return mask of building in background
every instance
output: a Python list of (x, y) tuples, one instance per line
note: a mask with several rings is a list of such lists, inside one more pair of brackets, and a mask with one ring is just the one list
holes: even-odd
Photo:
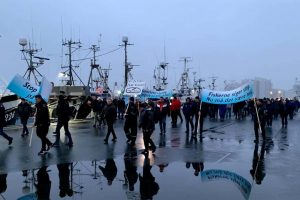
[[(254, 89), (255, 97), (258, 98), (267, 98), (271, 97), (271, 94), (273, 94), (272, 84), (271, 80), (263, 78), (260, 78), (258, 77), (254, 79)], [(282, 92), (283, 91), (280, 91), (280, 96)], [(279, 92), (278, 90), (277, 92)]]

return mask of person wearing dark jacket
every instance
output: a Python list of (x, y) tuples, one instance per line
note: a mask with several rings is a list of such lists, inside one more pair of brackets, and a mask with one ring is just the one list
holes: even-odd
[(101, 170), (103, 174), (106, 178), (107, 179), (107, 183), (108, 185), (112, 185), (112, 183), (115, 178), (117, 174), (117, 167), (113, 159), (106, 159), (106, 163), (105, 167), (99, 166), (100, 171)]
[[(259, 100), (256, 100), (256, 105), (253, 106), (257, 106), (257, 113), (254, 113), (254, 124), (255, 138), (254, 142), (257, 143), (258, 143), (259, 139), (259, 129), (262, 134), (262, 137), (265, 142), (266, 137), (265, 132), (266, 119), (267, 111), (264, 104)], [(256, 112), (256, 108), (254, 111)]]
[(0, 135), (4, 137), (7, 141), (8, 140), (10, 146), (12, 144), (13, 138), (7, 135), (3, 130), (3, 128), (4, 128), (6, 124), (5, 115), (5, 108), (1, 102), (0, 103)]
[(108, 139), (111, 133), (112, 133), (113, 137), (112, 141), (115, 142), (117, 138), (115, 133), (113, 125), (116, 120), (117, 116), (117, 112), (115, 107), (111, 99), (107, 99), (107, 104), (105, 108), (104, 109), (104, 114), (106, 122), (108, 127), (107, 130), (107, 134), (104, 140), (105, 145), (106, 144), (108, 143)]
[(73, 146), (73, 142), (70, 131), (69, 130), (69, 123), (68, 125), (70, 115), (69, 110), (70, 110), (68, 101), (66, 100), (64, 95), (60, 95), (59, 97), (58, 104), (56, 108), (56, 113), (58, 118), (57, 120), (56, 135), (56, 140), (54, 144), (54, 146), (59, 146), (60, 140), (60, 130), (62, 127), (63, 125), (65, 133), (65, 134), (68, 138), (68, 146), (71, 147)]
[[(47, 153), (53, 145), (47, 137), (48, 132), (50, 124), (50, 120), (48, 107), (47, 104), (40, 95), (36, 95), (35, 97), (36, 103), (35, 108), (36, 106), (35, 120), (36, 132), (37, 136), (41, 139), (42, 145), (42, 147), (39, 153), (37, 154), (42, 155), (43, 155)], [(46, 148), (47, 145), (47, 150)]]
[(120, 98), (117, 103), (118, 104), (117, 109), (118, 107), (118, 119), (123, 119), (124, 117), (125, 105), (126, 107), (125, 102), (123, 97), (122, 99)]
[(288, 120), (287, 120), (289, 109), (288, 111), (287, 101), (285, 100), (281, 100), (279, 107), (279, 112), (282, 122), (282, 128), (287, 128)]
[(158, 116), (160, 130), (160, 134), (165, 134), (166, 132), (166, 119), (168, 114), (170, 113), (168, 104), (165, 101), (163, 97), (160, 97), (160, 99), (157, 103), (157, 108), (156, 108)]
[(138, 116), (139, 112), (137, 107), (134, 102), (134, 98), (130, 96), (129, 101), (129, 102), (125, 112), (125, 120), (124, 129), (127, 139), (127, 143), (131, 142), (131, 145), (134, 146), (135, 144), (136, 139), (137, 135), (137, 124)]
[(274, 106), (271, 102), (270, 100), (267, 100), (266, 108), (267, 112), (266, 121), (268, 127), (272, 127), (273, 116), (274, 112)]
[(189, 97), (188, 98), (187, 96), (186, 101), (183, 106), (183, 113), (185, 117), (186, 125), (186, 133), (189, 134), (189, 127), (191, 124), (191, 132), (195, 131), (194, 130), (194, 126), (193, 121), (194, 110), (193, 110), (194, 108), (193, 103)]
[(145, 149), (142, 153), (143, 154), (147, 157), (148, 157), (150, 148), (151, 145), (152, 152), (155, 152), (156, 148), (155, 144), (154, 143), (151, 138), (151, 136), (153, 132), (155, 129), (155, 117), (154, 104), (151, 100), (151, 102), (149, 102), (146, 108), (145, 107), (141, 113), (139, 124), (139, 128), (142, 128), (143, 133), (143, 137)]
[(21, 102), (18, 106), (18, 113), (20, 117), (21, 123), (23, 126), (23, 130), (21, 136), (24, 137), (25, 135), (29, 135), (29, 132), (27, 127), (27, 123), (32, 111), (32, 109), (29, 103), (26, 102), (24, 98), (21, 98)]

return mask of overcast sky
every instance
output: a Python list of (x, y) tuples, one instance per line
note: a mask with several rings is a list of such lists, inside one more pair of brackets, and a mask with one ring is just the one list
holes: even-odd
[[(23, 74), (26, 69), (26, 63), (21, 58), (20, 47), (18, 43), (19, 38), (26, 38), (34, 41), (38, 47), (44, 49), (39, 55), (51, 58), (39, 70), (52, 81), (57, 81), (57, 74), (61, 71), (60, 67), (62, 63), (62, 31), (64, 38), (80, 39), (83, 45), (82, 49), (75, 54), (77, 59), (84, 57), (90, 52), (86, 49), (93, 44), (97, 44), (101, 33), (101, 54), (116, 48), (121, 42), (122, 36), (129, 36), (129, 41), (135, 45), (130, 46), (128, 52), (128, 58), (131, 63), (141, 65), (134, 69), (134, 78), (141, 80), (146, 80), (148, 85), (153, 83), (153, 71), (155, 66), (164, 59), (164, 42), (166, 46), (166, 57), (169, 64), (169, 77), (170, 89), (176, 85), (183, 69), (183, 63), (179, 62), (180, 57), (189, 56), (193, 61), (189, 63), (190, 71), (206, 79), (208, 85), (208, 77), (215, 76), (219, 77), (219, 86), (225, 80), (239, 80), (247, 78), (264, 77), (272, 80), (275, 88), (291, 89), (296, 77), (300, 77), (300, 1), (296, 0), (153, 0), (51, 0), (2, 0), (0, 7), (0, 77), (9, 80), (17, 73)], [(121, 85), (124, 75), (124, 53), (122, 49), (109, 55), (100, 57), (98, 61), (101, 66), (106, 67), (110, 64), (112, 69), (111, 74), (111, 82), (117, 81)], [(78, 72), (86, 82), (90, 61), (81, 62)]]

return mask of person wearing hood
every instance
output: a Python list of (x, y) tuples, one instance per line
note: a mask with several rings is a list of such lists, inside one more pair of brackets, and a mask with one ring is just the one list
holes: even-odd
[(35, 107), (36, 107), (35, 120), (36, 132), (37, 136), (41, 139), (42, 145), (40, 152), (37, 154), (42, 155), (43, 155), (47, 153), (53, 145), (47, 137), (48, 132), (50, 124), (50, 120), (48, 107), (46, 102), (43, 99), (41, 95), (36, 95), (35, 98), (36, 102)]
[(28, 104), (24, 98), (21, 98), (21, 102), (18, 106), (18, 113), (20, 117), (21, 123), (23, 126), (23, 130), (21, 136), (24, 137), (25, 135), (29, 135), (29, 132), (27, 127), (27, 123), (32, 111), (32, 109), (29, 103)]
[(54, 146), (59, 146), (60, 140), (60, 130), (63, 126), (64, 128), (65, 134), (68, 138), (68, 146), (71, 147), (73, 146), (73, 142), (70, 131), (69, 130), (69, 110), (70, 110), (68, 101), (66, 100), (64, 95), (60, 95), (56, 109), (56, 113), (58, 118), (57, 123), (56, 132), (55, 130), (56, 136), (56, 140), (54, 144)]

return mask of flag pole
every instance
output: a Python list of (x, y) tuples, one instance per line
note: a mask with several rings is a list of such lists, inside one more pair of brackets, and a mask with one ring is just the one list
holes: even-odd
[(260, 121), (258, 111), (256, 102), (256, 98), (254, 98), (254, 105), (256, 112), (258, 122), (259, 126), (259, 130), (262, 135), (261, 121), (260, 123)]
[(31, 147), (32, 143), (33, 134), (35, 125), (35, 121), (36, 121), (34, 117), (33, 127), (32, 125), (32, 127), (30, 137), (29, 147)]
[[(200, 120), (201, 114), (202, 104), (202, 100), (201, 100), (199, 108), (199, 114), (198, 112), (199, 115), (198, 120), (197, 124), (198, 122), (197, 129), (197, 133), (200, 128)], [(199, 134), (201, 134), (200, 131)]]

